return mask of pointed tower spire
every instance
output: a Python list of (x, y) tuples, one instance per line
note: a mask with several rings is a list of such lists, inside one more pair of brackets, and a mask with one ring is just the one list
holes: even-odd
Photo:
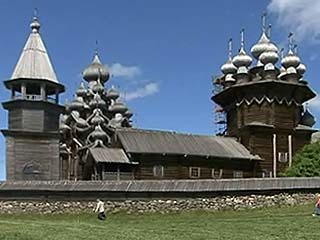
[(37, 14), (37, 10), (35, 10), (33, 19), (30, 25), (31, 29), (32, 30), (20, 56), (20, 57), (11, 77), (11, 79), (17, 79), (21, 78), (26, 79), (40, 79), (52, 81), (57, 83), (58, 81), (55, 72), (53, 68), (48, 54), (44, 44), (39, 33), (40, 28), (41, 26), (39, 22)]

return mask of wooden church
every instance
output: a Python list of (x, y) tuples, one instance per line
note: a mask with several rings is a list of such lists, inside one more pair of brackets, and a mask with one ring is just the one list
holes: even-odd
[(281, 67), (277, 67), (278, 57), (278, 49), (266, 32), (264, 22), (261, 38), (252, 48), (251, 52), (257, 63), (252, 64), (252, 58), (245, 52), (244, 41), (244, 31), (241, 32), (241, 48), (238, 54), (232, 57), (230, 40), (229, 47), (229, 59), (221, 68), (223, 75), (214, 79), (214, 84), (219, 90), (212, 97), (222, 117), (219, 123), (225, 126), (217, 137), (133, 128), (130, 118), (134, 115), (121, 100), (120, 94), (115, 88), (107, 86), (110, 76), (109, 71), (101, 61), (98, 52), (94, 54), (93, 60), (83, 72), (84, 82), (80, 83), (72, 101), (63, 106), (59, 104), (59, 94), (64, 92), (64, 86), (59, 83), (40, 35), (40, 22), (35, 16), (31, 24), (31, 32), (10, 80), (4, 81), (5, 87), (11, 91), (11, 98), (2, 105), (8, 112), (8, 130), (1, 130), (6, 138), (6, 158), (7, 180), (102, 180), (163, 179), (196, 179), (264, 177), (273, 177), (292, 164), (292, 156), (297, 150), (310, 141), (311, 134), (317, 130), (311, 128), (315, 122), (313, 116), (303, 108), (303, 103), (316, 96), (302, 77), (306, 68), (301, 62), (293, 45), (291, 34), (288, 53), (281, 60)]

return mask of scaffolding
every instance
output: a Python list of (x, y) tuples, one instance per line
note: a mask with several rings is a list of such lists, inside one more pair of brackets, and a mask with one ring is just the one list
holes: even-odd
[[(214, 103), (214, 121), (215, 135), (222, 136), (220, 135), (225, 135), (226, 131), (226, 114), (223, 108), (218, 104)], [(222, 91), (224, 87), (222, 83), (223, 78), (222, 80), (221, 76), (214, 76), (216, 77), (212, 77), (213, 91), (213, 95), (215, 95), (221, 92)]]

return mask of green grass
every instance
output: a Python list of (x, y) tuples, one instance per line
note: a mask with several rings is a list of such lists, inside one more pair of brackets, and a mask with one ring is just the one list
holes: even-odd
[(123, 213), (109, 215), (105, 222), (98, 221), (94, 214), (69, 215), (65, 214), (57, 215), (29, 215), (31, 214), (0, 215), (0, 240), (42, 240), (46, 239), (51, 240), (96, 239), (125, 239), (136, 240), (140, 239), (157, 240), (170, 240), (168, 239), (182, 240), (197, 239), (195, 240), (210, 239), (239, 239), (243, 240), (260, 239), (266, 240), (283, 239), (298, 240), (305, 239), (320, 239), (320, 218), (311, 216), (313, 209), (313, 204), (303, 206), (276, 208), (270, 208), (257, 210), (229, 211), (212, 213), (203, 211), (199, 212), (190, 212), (166, 214), (132, 214), (128, 215)]

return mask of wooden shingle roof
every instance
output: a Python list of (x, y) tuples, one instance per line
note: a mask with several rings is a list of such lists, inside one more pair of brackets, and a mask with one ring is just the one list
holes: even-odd
[(138, 153), (161, 154), (186, 155), (209, 157), (213, 157), (235, 159), (240, 159), (261, 160), (260, 156), (253, 155), (241, 144), (234, 139), (234, 138), (215, 136), (184, 134), (166, 131), (147, 130), (129, 129), (117, 129), (117, 135), (125, 151), (129, 153)]
[(124, 151), (122, 149), (114, 148), (106, 148), (96, 147), (98, 148), (93, 148), (89, 150), (89, 151), (95, 162), (100, 163), (118, 163), (131, 164), (131, 163)]

